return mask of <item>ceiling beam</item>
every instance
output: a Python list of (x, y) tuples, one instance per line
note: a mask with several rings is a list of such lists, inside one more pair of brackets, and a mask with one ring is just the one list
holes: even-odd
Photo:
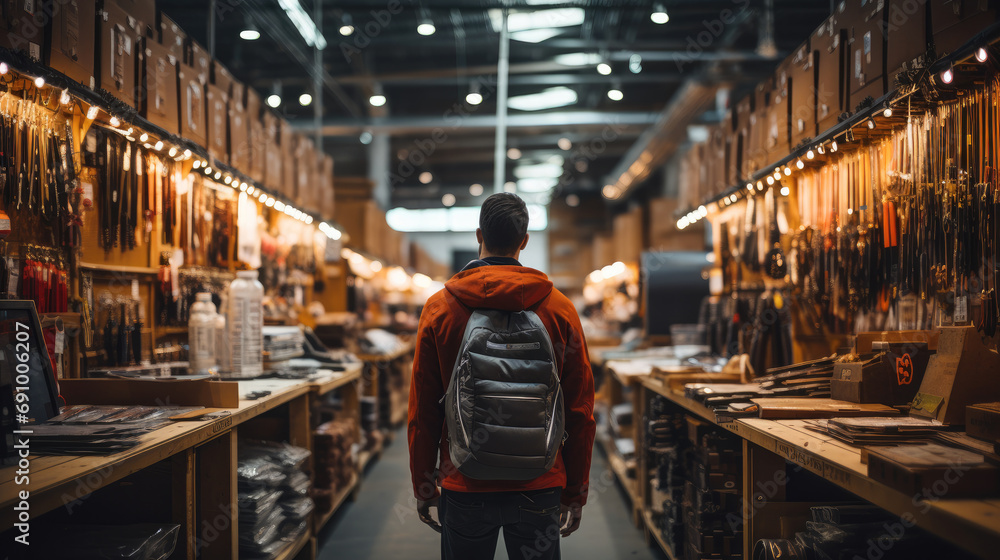
[[(435, 116), (393, 116), (384, 118), (358, 119), (325, 119), (321, 129), (324, 136), (354, 135), (366, 130), (376, 134), (388, 134), (392, 135), (427, 133), (447, 136), (456, 133), (490, 130), (496, 127), (496, 116), (488, 114), (460, 116), (459, 107), (454, 111)], [(658, 113), (635, 112), (562, 111), (532, 114), (521, 113), (510, 115), (507, 122), (508, 128), (534, 129), (538, 130), (569, 127), (585, 127), (615, 130), (621, 127), (653, 124), (657, 121)], [(301, 132), (313, 132), (316, 126), (310, 121), (292, 121), (292, 126)]]

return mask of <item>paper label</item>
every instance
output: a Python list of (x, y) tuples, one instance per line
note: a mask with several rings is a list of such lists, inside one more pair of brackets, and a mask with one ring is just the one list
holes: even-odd
[(955, 302), (954, 323), (964, 323), (968, 321), (968, 300), (967, 296), (958, 296), (955, 298)]
[(139, 286), (139, 282), (137, 279), (133, 279), (131, 283), (131, 290), (132, 298), (136, 300), (140, 300)]
[(66, 339), (65, 331), (60, 330), (56, 332), (55, 338), (54, 353), (58, 355), (64, 353), (65, 345), (65, 337)]

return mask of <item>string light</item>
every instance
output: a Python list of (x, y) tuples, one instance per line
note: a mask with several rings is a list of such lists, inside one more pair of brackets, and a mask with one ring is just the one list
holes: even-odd
[(773, 176), (771, 176), (769, 175), (766, 179), (766, 181), (768, 185), (769, 186), (773, 185), (775, 180), (774, 180)]
[(163, 142), (161, 141), (157, 141), (154, 146), (154, 149), (157, 151), (161, 151), (164, 146)]
[(215, 179), (217, 180), (221, 179), (222, 175), (222, 173), (218, 171), (217, 171), (214, 176)]
[(831, 144), (831, 152), (836, 152), (838, 149), (838, 145), (835, 139)]
[(177, 155), (178, 151), (176, 147), (171, 147), (168, 152), (168, 156), (170, 157), (174, 157)]
[(142, 133), (139, 138), (140, 142), (144, 142), (148, 141), (148, 137), (149, 138), (147, 133)]
[(775, 173), (771, 176), (773, 177), (775, 181), (779, 181), (781, 179), (781, 175), (780, 171), (775, 171)]
[(99, 107), (95, 106), (88, 107), (86, 118), (91, 121), (96, 119), (98, 115), (99, 111)]
[(782, 186), (780, 190), (780, 194), (783, 196), (789, 196), (790, 192), (790, 188), (786, 186)]
[(109, 122), (112, 127), (117, 127), (121, 125), (121, 122), (119, 118), (115, 116), (111, 116)]
[(262, 203), (266, 201), (268, 197), (265, 193), (261, 193), (258, 199)]
[(239, 187), (242, 192), (246, 192), (248, 191), (248, 187), (246, 183), (244, 182), (245, 183), (241, 183)]
[(9, 69), (8, 65), (4, 62), (0, 63), (0, 75), (4, 75), (8, 73)]
[(45, 85), (45, 81), (43, 77), (37, 77), (34, 81), (34, 83), (37, 88), (41, 88)]
[(764, 186), (762, 182), (758, 180), (756, 184), (757, 189), (758, 191), (762, 191), (764, 190)]
[(753, 189), (753, 184), (749, 182), (748, 182), (746, 186), (746, 187), (748, 191), (752, 191)]
[(805, 164), (804, 163), (801, 159), (798, 159), (795, 164), (798, 169), (801, 170), (803, 169)]
[(227, 186), (228, 185), (232, 183), (232, 177), (228, 175), (224, 177), (224, 182)]
[(254, 194), (256, 191), (256, 187), (252, 186), (249, 186), (247, 189), (247, 194), (250, 195), (254, 195)]
[(981, 63), (985, 62), (988, 58), (988, 52), (985, 47), (981, 47), (976, 50), (975, 57), (977, 61)]
[(817, 146), (816, 150), (819, 155), (821, 155), (825, 154), (825, 149), (823, 145), (821, 144)]
[(886, 107), (884, 111), (883, 112), (883, 116), (887, 118), (891, 117), (893, 113), (891, 107)]
[(808, 150), (806, 155), (807, 159), (811, 160), (814, 159), (815, 155), (814, 151), (811, 149), (809, 150)]
[(193, 162), (193, 168), (196, 169), (200, 168), (201, 167), (201, 163), (200, 160), (197, 160)]
[(867, 125), (869, 129), (873, 129), (877, 126), (876, 125), (875, 121), (871, 118), (870, 117), (867, 121)]
[(951, 84), (954, 78), (954, 74), (953, 70), (950, 66), (942, 72), (940, 76), (941, 80), (944, 84)]
[(70, 103), (71, 102), (71, 98), (68, 89), (64, 89), (61, 93), (60, 98), (60, 103), (64, 105), (66, 105)]
[(204, 168), (204, 172), (206, 175), (210, 175), (212, 172), (212, 168), (210, 167), (206, 167)]
[(190, 150), (189, 149), (185, 149), (183, 153), (183, 154), (185, 158), (186, 159), (190, 158), (192, 154)]

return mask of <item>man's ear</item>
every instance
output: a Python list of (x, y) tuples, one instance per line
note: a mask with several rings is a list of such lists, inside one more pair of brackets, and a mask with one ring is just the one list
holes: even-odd
[(481, 228), (477, 228), (476, 233), (477, 243), (480, 245), (484, 244), (483, 243), (483, 237)]
[(524, 238), (519, 248), (519, 250), (524, 250), (528, 242), (529, 238), (529, 234), (526, 233)]

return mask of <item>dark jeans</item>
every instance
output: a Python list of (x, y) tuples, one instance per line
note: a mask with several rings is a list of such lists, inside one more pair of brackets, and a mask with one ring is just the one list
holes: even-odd
[(561, 488), (524, 492), (470, 493), (442, 490), (439, 513), (442, 526), (442, 560), (493, 560), (500, 530), (502, 527), (509, 560), (560, 560), (559, 543), (559, 523)]

